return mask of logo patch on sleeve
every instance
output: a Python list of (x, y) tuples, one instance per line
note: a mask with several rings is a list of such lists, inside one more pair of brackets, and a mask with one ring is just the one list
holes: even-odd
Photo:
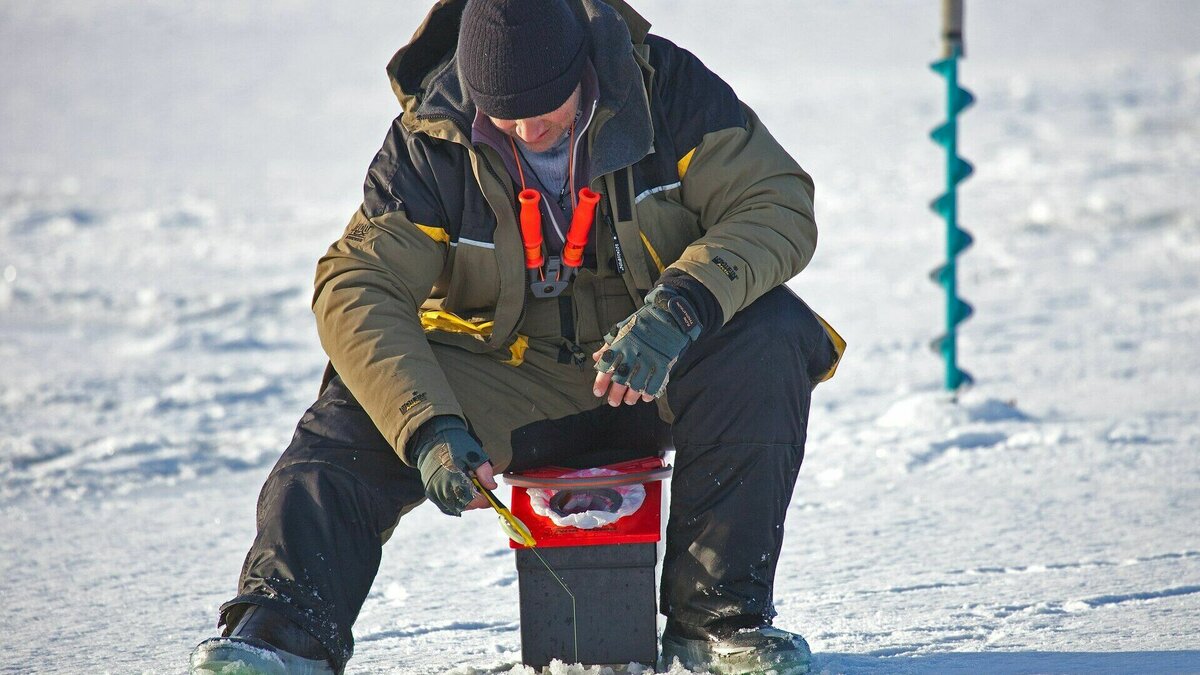
[(730, 265), (722, 258), (718, 256), (713, 256), (712, 261), (731, 281), (738, 279), (737, 268)]
[(427, 400), (427, 395), (423, 392), (417, 392), (406, 402), (400, 406), (400, 410), (401, 414), (406, 414), (421, 403)]
[(345, 235), (344, 238), (349, 241), (359, 242), (362, 243), (372, 227), (368, 224), (359, 224), (354, 226), (352, 230)]

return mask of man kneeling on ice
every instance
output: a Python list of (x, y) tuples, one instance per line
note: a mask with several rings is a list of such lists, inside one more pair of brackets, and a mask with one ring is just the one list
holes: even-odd
[(803, 456), (811, 388), (831, 375), (843, 343), (784, 285), (810, 262), (816, 243), (812, 181), (729, 86), (687, 51), (658, 36), (623, 0), (441, 0), (387, 68), (402, 108), (368, 171), (363, 204), (318, 265), (314, 301), (320, 339), (331, 361), (323, 387), (261, 491), (257, 536), (242, 570), (238, 595), (220, 608), (223, 636), (204, 641), (191, 656), (192, 672), (210, 673), (238, 660), (253, 672), (341, 673), (353, 651), (352, 628), (400, 518), (427, 498), (449, 516), (486, 505), (469, 476), (494, 489), (494, 473), (567, 463), (599, 465), (676, 449), (661, 587), (662, 659), (720, 673), (807, 672), (810, 652), (802, 637), (772, 627), (772, 593), (787, 508)]

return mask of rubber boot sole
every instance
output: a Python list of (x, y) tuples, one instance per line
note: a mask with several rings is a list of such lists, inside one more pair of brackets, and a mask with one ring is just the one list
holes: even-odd
[(191, 655), (189, 674), (194, 675), (332, 675), (333, 671), (327, 662), (306, 659), (281, 651), (258, 639), (237, 637), (220, 637), (207, 639), (198, 645)]

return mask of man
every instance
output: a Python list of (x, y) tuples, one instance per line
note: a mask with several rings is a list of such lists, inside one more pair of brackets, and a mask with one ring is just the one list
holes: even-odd
[(803, 454), (811, 388), (833, 373), (841, 340), (782, 285), (808, 264), (815, 246), (811, 181), (727, 85), (685, 50), (647, 32), (649, 25), (620, 0), (442, 0), (388, 67), (402, 110), (368, 172), (363, 205), (318, 265), (313, 309), (330, 365), (322, 391), (268, 479), (258, 504), (258, 533), (243, 568), (238, 596), (220, 609), (225, 636), (204, 641), (192, 655), (193, 672), (216, 672), (235, 660), (264, 672), (341, 672), (352, 653), (352, 627), (380, 564), (381, 548), (403, 515), (427, 498), (450, 516), (485, 505), (469, 478), (495, 488), (494, 473), (546, 465), (591, 466), (676, 449), (661, 594), (663, 661), (722, 672), (806, 672), (809, 654), (802, 637), (773, 628), (772, 589), (786, 511)]

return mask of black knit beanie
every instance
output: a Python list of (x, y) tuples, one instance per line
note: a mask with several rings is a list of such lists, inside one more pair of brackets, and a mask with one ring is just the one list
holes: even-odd
[(466, 93), (484, 114), (500, 119), (511, 120), (534, 117), (554, 111), (565, 102), (580, 81), (589, 51), (588, 33), (564, 0), (469, 0), (462, 14), (457, 55), (458, 67)]

